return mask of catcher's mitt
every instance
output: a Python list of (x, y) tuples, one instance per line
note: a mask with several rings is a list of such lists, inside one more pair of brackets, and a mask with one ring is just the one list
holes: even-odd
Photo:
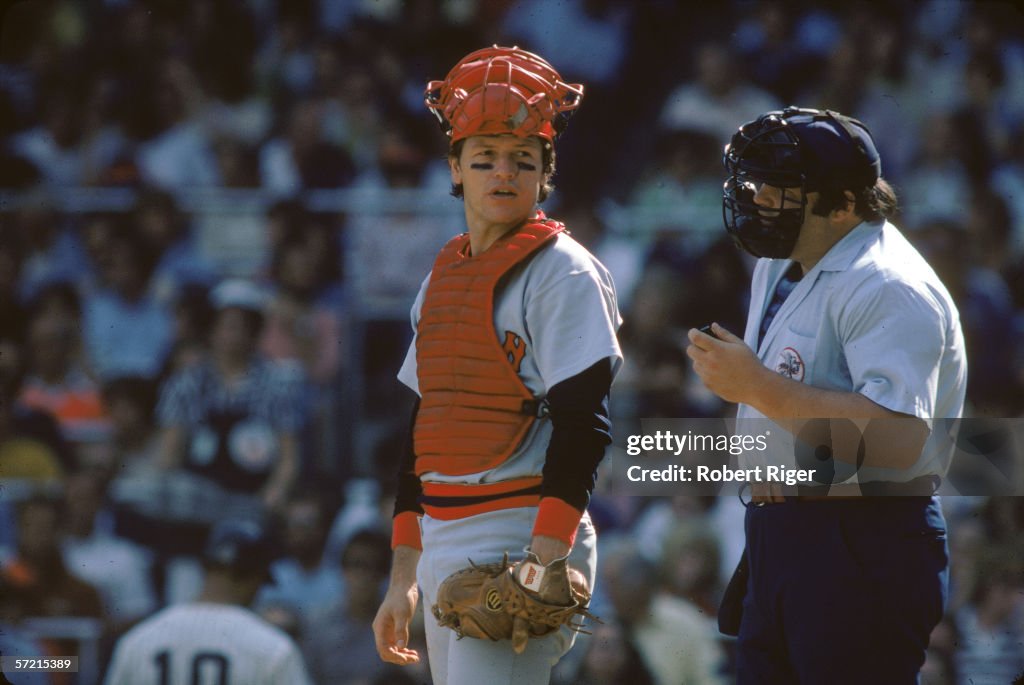
[(507, 552), (500, 563), (477, 565), (470, 560), (470, 566), (452, 574), (441, 584), (432, 612), (440, 625), (454, 630), (460, 638), (467, 636), (492, 640), (511, 639), (516, 653), (522, 653), (530, 637), (542, 637), (554, 632), (564, 625), (573, 631), (586, 633), (581, 622), (572, 622), (577, 615), (601, 622), (586, 609), (591, 598), (585, 577), (579, 571), (568, 566), (565, 559), (557, 560), (544, 567), (531, 552), (520, 562), (511, 565)]

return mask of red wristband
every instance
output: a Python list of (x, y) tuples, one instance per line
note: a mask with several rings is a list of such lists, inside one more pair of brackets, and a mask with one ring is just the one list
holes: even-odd
[(555, 538), (567, 543), (571, 547), (574, 543), (575, 537), (583, 513), (557, 497), (543, 497), (540, 501), (537, 515), (532, 533), (535, 536), (540, 535)]
[(393, 549), (401, 545), (409, 546), (422, 551), (421, 536), (419, 522), (419, 514), (413, 511), (405, 511), (398, 514), (393, 517), (391, 548)]

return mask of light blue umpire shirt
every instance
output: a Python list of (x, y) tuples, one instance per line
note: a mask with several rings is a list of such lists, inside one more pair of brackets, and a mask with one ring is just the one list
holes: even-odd
[[(754, 270), (750, 305), (744, 339), (766, 366), (787, 377), (818, 388), (859, 393), (887, 409), (925, 419), (960, 417), (964, 406), (967, 372), (965, 346), (956, 305), (932, 268), (896, 227), (885, 221), (861, 223), (840, 239), (799, 282), (779, 309), (758, 346), (759, 328), (778, 284), (793, 262), (787, 259), (760, 259)], [(916, 462), (908, 469), (843, 467), (837, 460), (835, 482), (905, 482), (924, 475), (945, 475), (955, 450), (948, 430), (934, 430)], [(751, 455), (761, 462), (796, 467), (793, 436), (767, 421), (754, 407), (739, 405), (737, 432), (756, 434), (770, 430), (769, 454)]]

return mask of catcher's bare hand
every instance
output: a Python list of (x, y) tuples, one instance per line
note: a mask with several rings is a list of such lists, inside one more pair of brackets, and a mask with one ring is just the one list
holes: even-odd
[(409, 628), (418, 600), (418, 587), (413, 584), (405, 589), (394, 585), (390, 586), (373, 622), (373, 628), (377, 651), (382, 660), (402, 666), (419, 662), (420, 658), (417, 651), (409, 648)]

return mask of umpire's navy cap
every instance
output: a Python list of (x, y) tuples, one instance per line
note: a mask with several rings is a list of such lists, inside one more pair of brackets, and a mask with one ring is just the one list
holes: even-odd
[(817, 179), (848, 183), (855, 187), (871, 187), (881, 175), (881, 159), (870, 132), (864, 124), (856, 119), (828, 110), (804, 110), (797, 108), (786, 108), (784, 114), (793, 132), (801, 141), (801, 155), (805, 171), (812, 182)]

